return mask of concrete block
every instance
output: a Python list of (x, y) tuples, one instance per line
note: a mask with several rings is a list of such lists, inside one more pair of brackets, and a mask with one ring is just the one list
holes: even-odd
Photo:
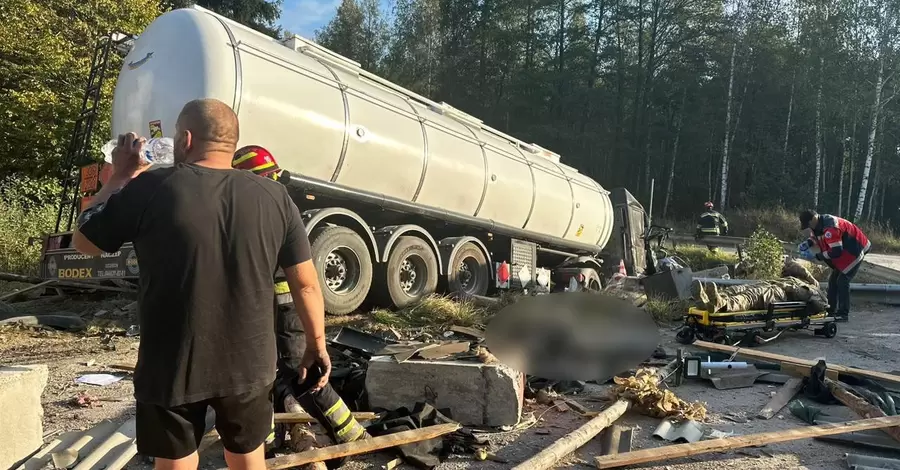
[(391, 357), (378, 357), (369, 362), (366, 378), (366, 385), (370, 407), (392, 410), (402, 407), (410, 409), (418, 402), (427, 402), (440, 409), (449, 409), (453, 419), (466, 426), (485, 426), (494, 427), (517, 424), (522, 412), (524, 396), (524, 375), (505, 366), (451, 361), (409, 361), (398, 363)]
[(41, 397), (48, 380), (48, 369), (46, 365), (0, 366), (0, 429), (0, 468), (9, 468), (41, 447), (43, 443), (43, 432), (42, 423), (43, 413)]

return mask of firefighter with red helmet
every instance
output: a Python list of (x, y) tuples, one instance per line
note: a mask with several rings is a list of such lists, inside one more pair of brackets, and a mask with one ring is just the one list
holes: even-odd
[[(714, 236), (727, 235), (728, 231), (728, 224), (726, 218), (720, 213), (714, 210), (714, 206), (712, 202), (706, 202), (704, 205), (705, 210), (698, 218), (696, 232), (696, 238), (699, 240), (706, 236)], [(716, 249), (712, 246), (707, 246), (712, 252)]]
[[(317, 392), (307, 393), (298, 390), (298, 371), (302, 359), (301, 352), (305, 350), (305, 337), (300, 319), (295, 310), (290, 290), (281, 270), (276, 273), (275, 292), (277, 364), (274, 398), (276, 412), (299, 412), (298, 406), (314, 417), (325, 428), (332, 440), (339, 444), (369, 438), (369, 434), (353, 416), (350, 410), (330, 383)], [(245, 146), (235, 153), (232, 163), (232, 168), (250, 171), (257, 175), (287, 184), (290, 178), (289, 173), (280, 168), (271, 153), (261, 146)], [(268, 447), (277, 447), (283, 439), (286, 430), (282, 428), (273, 429), (273, 433), (267, 441)], [(332, 468), (340, 465), (340, 460), (325, 462)]]

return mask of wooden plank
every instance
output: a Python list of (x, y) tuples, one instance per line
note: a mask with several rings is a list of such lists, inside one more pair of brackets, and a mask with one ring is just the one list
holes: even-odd
[[(827, 378), (824, 379), (825, 384), (834, 397), (857, 414), (864, 418), (871, 418), (886, 417), (885, 413), (879, 408), (873, 405), (849, 391), (845, 386), (838, 382)], [(883, 428), (881, 430), (900, 443), (900, 428)]]
[(882, 429), (900, 425), (900, 415), (890, 417), (876, 418), (840, 423), (812, 426), (787, 430), (738, 436), (641, 450), (617, 455), (595, 457), (595, 463), (598, 469), (614, 468), (673, 459), (763, 445), (873, 429)]
[[(275, 423), (289, 423), (293, 424), (304, 423), (314, 423), (317, 421), (312, 416), (306, 413), (275, 413)], [(376, 419), (377, 415), (371, 412), (356, 412), (351, 414), (357, 421), (370, 421)]]
[(107, 366), (111, 368), (119, 370), (134, 372), (135, 368), (135, 364), (123, 363), (114, 363)]
[(285, 469), (316, 462), (321, 462), (342, 457), (363, 454), (411, 443), (424, 441), (445, 435), (456, 431), (461, 428), (459, 424), (443, 424), (381, 436), (363, 440), (359, 440), (344, 444), (330, 446), (266, 460), (266, 465), (269, 470)]
[[(781, 363), (781, 371), (789, 375), (797, 377), (810, 377), (812, 367), (804, 365), (785, 363)], [(839, 373), (835, 369), (827, 368), (825, 372), (825, 376), (833, 380), (839, 380)]]
[(574, 431), (554, 442), (548, 447), (529, 459), (513, 468), (513, 470), (545, 470), (551, 468), (558, 462), (585, 444), (602, 431), (614, 423), (629, 408), (629, 401), (621, 399)]
[(787, 383), (782, 386), (776, 394), (758, 414), (757, 417), (764, 419), (771, 419), (777, 413), (799, 393), (803, 386), (804, 378), (791, 378)]
[[(737, 353), (737, 355), (746, 358), (778, 363), (782, 363), (795, 364), (801, 366), (812, 367), (816, 365), (817, 361), (808, 360), (772, 353), (762, 351), (745, 349), (701, 341), (696, 341), (692, 345), (702, 349), (723, 352), (731, 354)], [(900, 384), (900, 376), (881, 372), (865, 370), (833, 364), (827, 364), (828, 369), (833, 370), (841, 374), (845, 374), (877, 380), (896, 384)]]

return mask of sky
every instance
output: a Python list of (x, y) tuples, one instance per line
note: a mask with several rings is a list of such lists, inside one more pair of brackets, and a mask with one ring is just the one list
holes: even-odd
[[(284, 29), (307, 38), (313, 38), (315, 31), (328, 23), (334, 16), (342, 0), (284, 0), (282, 7), (282, 14), (279, 23)], [(381, 0), (382, 8), (386, 10), (389, 8), (389, 0)]]

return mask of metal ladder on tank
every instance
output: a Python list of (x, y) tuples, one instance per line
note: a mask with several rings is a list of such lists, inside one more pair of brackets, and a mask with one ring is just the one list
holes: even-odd
[(110, 54), (132, 38), (128, 35), (118, 32), (112, 32), (100, 38), (94, 48), (88, 79), (83, 97), (81, 109), (75, 120), (67, 150), (61, 165), (62, 181), (62, 190), (55, 229), (55, 233), (71, 230), (75, 213), (79, 200), (80, 166), (91, 161), (89, 154), (92, 135), (102, 94), (102, 90), (108, 67)]

